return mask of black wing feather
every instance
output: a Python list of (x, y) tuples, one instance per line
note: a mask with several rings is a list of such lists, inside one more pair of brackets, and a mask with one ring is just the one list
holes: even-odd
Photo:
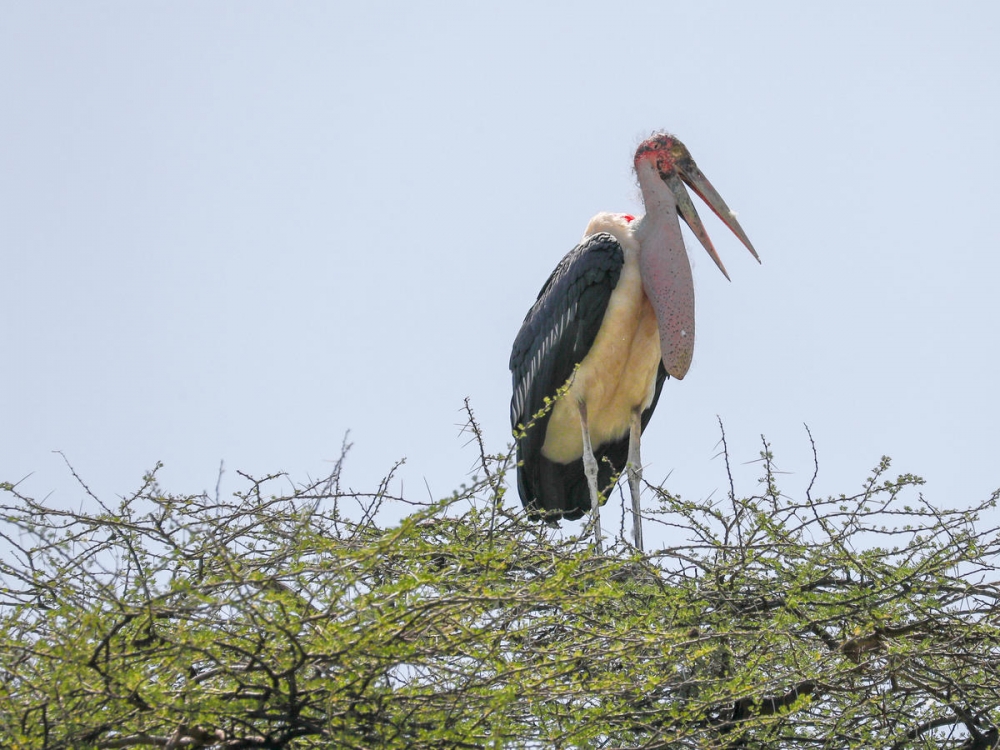
[[(588, 237), (562, 259), (539, 293), (537, 300), (528, 313), (514, 344), (510, 360), (514, 392), (511, 404), (511, 424), (517, 434), (518, 487), (522, 502), (532, 516), (552, 520), (562, 517), (571, 520), (579, 517), (590, 509), (589, 493), (581, 459), (564, 465), (553, 462), (541, 456), (549, 415), (548, 411), (532, 423), (532, 416), (544, 408), (546, 398), (554, 397), (589, 351), (600, 329), (611, 294), (618, 282), (624, 261), (624, 254), (620, 244), (611, 234), (599, 233)], [(628, 435), (622, 440), (594, 447), (599, 464), (599, 485), (606, 490), (627, 461)], [(658, 398), (666, 374), (661, 362), (653, 404), (643, 413), (642, 426), (646, 425)], [(521, 435), (519, 425), (528, 427)]]

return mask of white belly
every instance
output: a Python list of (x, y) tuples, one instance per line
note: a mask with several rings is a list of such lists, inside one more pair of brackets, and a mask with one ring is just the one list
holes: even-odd
[(627, 252), (618, 285), (611, 296), (600, 331), (592, 347), (572, 378), (569, 390), (554, 406), (548, 425), (541, 455), (558, 463), (568, 463), (582, 457), (583, 449), (579, 404), (586, 403), (589, 431), (595, 452), (600, 445), (619, 439), (628, 433), (632, 412), (648, 408), (654, 398), (656, 377), (661, 355), (659, 332), (653, 308), (643, 292), (636, 253)]

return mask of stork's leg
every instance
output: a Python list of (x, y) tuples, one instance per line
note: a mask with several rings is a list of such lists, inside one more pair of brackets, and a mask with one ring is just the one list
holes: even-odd
[(642, 469), (640, 457), (641, 411), (637, 409), (633, 411), (631, 419), (627, 468), (629, 482), (631, 493), (633, 517), (633, 532), (635, 548), (640, 552), (644, 551), (640, 506), (640, 493), (642, 474)]
[(590, 494), (592, 515), (595, 527), (595, 537), (596, 549), (598, 553), (602, 553), (602, 538), (600, 518), (600, 506), (597, 482), (598, 474), (598, 465), (592, 447), (587, 418), (586, 403), (580, 402), (579, 405), (583, 444), (583, 465), (588, 484)]

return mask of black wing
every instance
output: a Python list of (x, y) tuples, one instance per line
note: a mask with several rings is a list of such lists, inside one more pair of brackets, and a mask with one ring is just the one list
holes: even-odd
[[(548, 411), (532, 423), (533, 416), (545, 407), (545, 399), (554, 397), (589, 351), (598, 333), (612, 292), (618, 282), (624, 261), (624, 253), (618, 241), (610, 234), (598, 233), (587, 238), (563, 258), (543, 287), (536, 302), (528, 313), (514, 344), (510, 362), (513, 379), (513, 397), (511, 403), (511, 423), (517, 435), (518, 487), (522, 502), (532, 516), (552, 520), (562, 517), (571, 520), (590, 510), (589, 494), (581, 459), (564, 465), (553, 462), (541, 456), (549, 415)], [(628, 437), (623, 440), (594, 447), (599, 464), (599, 486), (606, 491), (627, 460)], [(643, 413), (642, 424), (644, 428), (655, 405), (666, 374), (661, 362), (653, 404)], [(521, 435), (519, 425), (527, 427)]]

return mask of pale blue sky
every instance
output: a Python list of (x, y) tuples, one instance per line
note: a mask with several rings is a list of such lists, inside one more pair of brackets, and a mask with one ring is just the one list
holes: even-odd
[(763, 258), (761, 267), (706, 209), (701, 213), (733, 280), (728, 283), (690, 240), (699, 310), (694, 365), (684, 382), (668, 381), (643, 445), (647, 476), (692, 499), (726, 490), (715, 415), (725, 420), (739, 490), (754, 489), (761, 432), (772, 441), (788, 494), (801, 496), (813, 471), (804, 421), (818, 442), (820, 494), (854, 491), (883, 453), (895, 457), (894, 469), (926, 476), (925, 496), (950, 507), (982, 499), (1000, 484), (997, 456), (1000, 209), (1000, 5), (993, 3), (436, 3), (241, 3), (7, 3), (0, 12), (0, 347), (0, 480), (27, 478), (21, 490), (65, 504), (85, 503), (54, 450), (61, 450), (106, 502), (135, 489), (144, 471), (163, 460), (163, 486), (176, 493), (213, 489), (220, 460), (226, 463), (226, 492), (244, 486), (234, 473), (287, 471), (296, 482), (328, 472), (347, 429), (355, 446), (344, 476), (357, 489), (368, 489), (400, 457), (405, 493), (445, 495), (466, 480), (476, 454), (459, 431), (463, 398), (469, 396), (495, 452), (508, 444), (509, 347), (541, 284), (598, 210), (641, 212), (630, 159), (638, 141), (657, 128), (676, 132), (733, 209)]

